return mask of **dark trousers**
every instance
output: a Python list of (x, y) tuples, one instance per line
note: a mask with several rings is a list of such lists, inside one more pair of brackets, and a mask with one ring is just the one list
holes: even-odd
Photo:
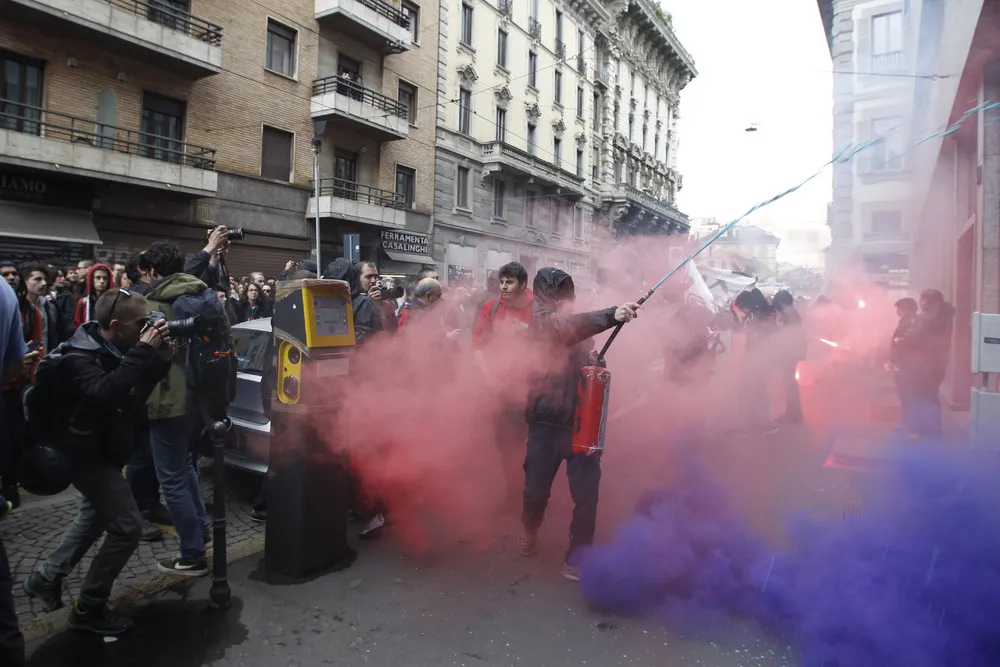
[(572, 453), (572, 434), (569, 429), (540, 424), (530, 424), (528, 428), (527, 451), (524, 463), (525, 481), (523, 500), (522, 521), (526, 530), (537, 530), (542, 523), (549, 498), (553, 481), (563, 460), (567, 462), (567, 475), (574, 507), (570, 530), (570, 546), (566, 556), (567, 562), (571, 562), (575, 553), (579, 548), (591, 545), (594, 539), (601, 473), (600, 456), (576, 455)]
[(18, 488), (18, 465), (25, 446), (27, 435), (27, 424), (25, 419), (21, 395), (21, 389), (11, 389), (3, 392), (3, 427), (8, 431), (0, 455), (0, 477), (2, 481), (1, 493), (17, 507), (20, 503)]
[(160, 493), (160, 488), (152, 455), (148, 427), (142, 431), (135, 453), (126, 468), (126, 476), (136, 502), (141, 512), (148, 513), (159, 503)]
[[(0, 666), (22, 667), (25, 663), (25, 650), (23, 634), (21, 633), (12, 591), (13, 587), (13, 582), (6, 550), (4, 546), (0, 541)], [(0, 412), (0, 450), (7, 452), (10, 446), (6, 421), (4, 415)]]
[(944, 378), (943, 372), (936, 372), (920, 369), (908, 368), (904, 366), (896, 374), (896, 385), (901, 407), (901, 426), (907, 432), (927, 437), (941, 436), (943, 432), (940, 398), (940, 386)]

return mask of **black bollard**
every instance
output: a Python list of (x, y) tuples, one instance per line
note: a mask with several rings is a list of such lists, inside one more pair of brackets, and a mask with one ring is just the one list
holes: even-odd
[(226, 524), (226, 491), (227, 481), (224, 455), (227, 433), (231, 426), (231, 421), (227, 418), (223, 421), (213, 421), (206, 431), (212, 445), (213, 455), (213, 482), (214, 486), (213, 503), (213, 539), (214, 543), (213, 566), (213, 581), (210, 591), (210, 606), (214, 609), (229, 609), (231, 602), (231, 594), (227, 573)]

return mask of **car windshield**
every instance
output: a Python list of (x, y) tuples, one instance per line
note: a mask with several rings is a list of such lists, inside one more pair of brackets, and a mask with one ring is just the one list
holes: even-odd
[(239, 371), (263, 374), (266, 364), (270, 361), (267, 357), (268, 346), (271, 336), (270, 332), (256, 330), (234, 329), (232, 331), (237, 354)]

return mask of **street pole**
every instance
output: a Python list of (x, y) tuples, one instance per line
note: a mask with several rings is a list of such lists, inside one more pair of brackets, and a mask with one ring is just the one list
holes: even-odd
[(211, 608), (224, 610), (229, 608), (231, 603), (231, 591), (228, 583), (227, 568), (226, 523), (226, 465), (224, 457), (227, 433), (232, 423), (226, 418), (222, 421), (211, 421), (205, 426), (213, 451), (213, 537), (214, 545), (212, 583), (209, 593)]
[(315, 238), (317, 277), (322, 276), (322, 266), (320, 254), (320, 215), (319, 211), (320, 201), (319, 157), (322, 147), (322, 140), (320, 136), (315, 136), (312, 140), (312, 144), (314, 155), (314, 193), (315, 209), (314, 213), (315, 225)]

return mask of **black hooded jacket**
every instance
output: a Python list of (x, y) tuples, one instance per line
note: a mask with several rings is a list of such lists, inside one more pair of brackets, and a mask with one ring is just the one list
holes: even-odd
[(56, 429), (49, 444), (63, 451), (76, 463), (103, 459), (116, 466), (123, 466), (131, 457), (138, 439), (138, 429), (145, 426), (146, 402), (156, 384), (167, 376), (171, 363), (160, 358), (152, 346), (139, 341), (124, 354), (109, 344), (101, 337), (98, 323), (91, 321), (80, 326), (71, 338), (45, 358), (38, 368), (34, 390), (41, 392), (36, 398), (52, 409), (61, 411), (58, 427), (52, 423), (41, 426)]
[(353, 263), (345, 258), (338, 258), (328, 265), (322, 278), (347, 282), (350, 286), (356, 342), (360, 343), (366, 338), (374, 333), (383, 331), (382, 317), (378, 305), (366, 294), (361, 291), (360, 273)]
[[(906, 355), (905, 359), (910, 362), (914, 374), (925, 378), (929, 381), (938, 384), (943, 380), (946, 372), (953, 329), (955, 310), (953, 306), (945, 301), (932, 305), (914, 318), (911, 325), (895, 342), (900, 351)], [(902, 371), (910, 370), (904, 365), (899, 366)]]
[(564, 357), (556, 357), (558, 368), (535, 382), (530, 392), (526, 408), (527, 423), (541, 423), (567, 429), (571, 428), (577, 397), (577, 389), (580, 371), (589, 361), (590, 353), (594, 347), (592, 337), (615, 326), (618, 322), (614, 319), (615, 307), (566, 316), (557, 313), (557, 303), (574, 297), (574, 285), (571, 277), (562, 270), (548, 267), (539, 270), (535, 277), (533, 287), (534, 296), (530, 327), (539, 340), (553, 347), (553, 356), (558, 355), (560, 349), (565, 350)]

